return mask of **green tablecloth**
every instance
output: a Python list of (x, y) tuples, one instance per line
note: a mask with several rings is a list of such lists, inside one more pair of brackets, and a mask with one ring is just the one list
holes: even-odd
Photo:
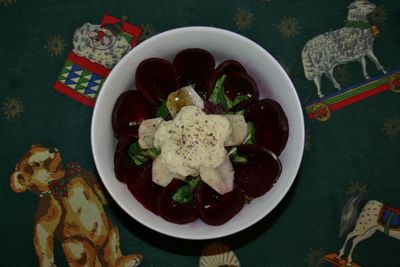
[[(376, 9), (365, 22), (361, 20), (369, 2), (300, 0), (204, 1), (142, 1), (100, 1), (54, 1), (0, 0), (0, 76), (0, 140), (1, 147), (0, 192), (0, 266), (36, 266), (53, 248), (44, 244), (35, 245), (48, 248), (35, 253), (34, 234), (42, 233), (42, 228), (34, 227), (40, 197), (36, 194), (37, 188), (27, 186), (28, 180), (13, 176), (19, 184), (10, 188), (10, 179), (16, 166), (33, 144), (58, 148), (62, 155), (63, 162), (74, 161), (96, 176), (90, 145), (90, 123), (93, 109), (54, 90), (53, 85), (57, 81), (73, 45), (74, 32), (87, 22), (97, 26), (106, 13), (118, 19), (126, 14), (128, 23), (140, 27), (142, 31), (139, 42), (157, 33), (183, 26), (212, 26), (230, 30), (250, 38), (270, 52), (281, 64), (292, 79), (304, 108), (306, 134), (304, 158), (296, 180), (288, 194), (272, 213), (250, 228), (232, 236), (218, 240), (198, 241), (179, 240), (159, 234), (137, 223), (114, 204), (105, 205), (105, 214), (120, 232), (120, 245), (123, 255), (139, 254), (143, 256), (140, 266), (197, 266), (204, 248), (215, 242), (220, 242), (232, 250), (242, 266), (330, 266), (327, 255), (338, 252), (351, 228), (338, 237), (342, 210), (348, 200), (355, 200), (361, 193), (365, 197), (359, 204), (360, 208), (366, 205), (358, 220), (369, 227), (361, 231), (357, 241), (366, 238), (354, 248), (353, 261), (362, 266), (400, 266), (400, 202), (399, 160), (400, 142), (399, 78), (400, 58), (400, 2), (396, 0), (375, 0)], [(374, 34), (373, 52), (386, 72), (382, 72), (361, 44), (373, 42), (342, 28), (363, 30), (370, 28)], [(69, 266), (61, 242), (56, 239), (54, 243), (54, 263), (58, 266)], [(333, 75), (342, 88), (339, 95), (328, 77), (330, 72), (323, 67), (339, 58), (343, 61), (333, 70)], [(321, 70), (329, 74), (322, 76), (321, 88), (325, 98), (318, 98), (315, 82), (313, 74)], [(357, 48), (360, 60), (365, 54), (369, 78), (363, 75), (361, 61), (350, 61)], [(94, 99), (103, 79), (96, 76), (99, 80), (87, 80), (95, 83), (86, 97)], [(70, 252), (82, 256), (81, 263), (89, 260), (89, 255), (81, 255), (78, 248), (72, 243)], [(323, 49), (338, 49), (332, 57), (324, 58)], [(360, 19), (352, 23), (346, 22), (348, 11)], [(310, 46), (309, 40), (324, 33), (317, 39), (316, 44)], [(378, 207), (375, 216), (370, 207)], [(349, 242), (345, 256), (353, 243)], [(308, 66), (304, 72), (303, 63)]]

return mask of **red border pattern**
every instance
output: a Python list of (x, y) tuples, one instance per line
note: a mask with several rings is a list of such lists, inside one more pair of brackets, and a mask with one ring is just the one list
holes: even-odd
[[(101, 78), (100, 81), (101, 81), (97, 89), (96, 88), (97, 92), (91, 90), (90, 95), (85, 95), (86, 90), (79, 89), (79, 91), (73, 87), (65, 83), (65, 80), (58, 78), (56, 82), (54, 83), (53, 88), (57, 91), (89, 107), (94, 107), (97, 95), (101, 88), (102, 84), (111, 71), (111, 69), (107, 68), (101, 64), (95, 63), (84, 57), (80, 57), (71, 51), (67, 56), (66, 63), (69, 61), (73, 64), (86, 71), (94, 74)], [(135, 47), (139, 41), (140, 36), (142, 32), (141, 28), (134, 25), (128, 23), (112, 16), (105, 14), (102, 19), (100, 25), (102, 26), (108, 24), (122, 24), (121, 27), (122, 32), (132, 37), (130, 40), (131, 49)], [(67, 72), (63, 67), (61, 74)]]

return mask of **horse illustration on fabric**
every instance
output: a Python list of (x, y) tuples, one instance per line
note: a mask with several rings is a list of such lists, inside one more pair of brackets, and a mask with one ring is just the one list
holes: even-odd
[(352, 244), (349, 253), (348, 253), (346, 265), (348, 266), (352, 266), (352, 255), (356, 246), (362, 241), (368, 239), (377, 231), (379, 231), (389, 236), (400, 240), (400, 209), (395, 208), (388, 206), (383, 203), (376, 200), (369, 200), (364, 206), (358, 215), (358, 207), (364, 198), (364, 195), (356, 195), (348, 200), (343, 209), (342, 212), (340, 227), (340, 236), (349, 231), (354, 226), (353, 230), (349, 233), (348, 233), (344, 243), (337, 257), (341, 261), (345, 254), (347, 244), (352, 238)]
[(366, 70), (366, 62), (365, 55), (376, 65), (376, 67), (385, 74), (386, 72), (383, 67), (379, 62), (373, 51), (373, 45), (375, 37), (379, 36), (379, 29), (368, 21), (368, 16), (375, 10), (376, 6), (367, 0), (356, 0), (348, 6), (348, 15), (344, 27), (339, 29), (321, 34), (308, 41), (305, 45), (302, 51), (302, 59), (305, 75), (308, 80), (313, 80), (317, 88), (317, 93), (320, 98), (324, 97), (321, 91), (321, 77), (324, 73), (331, 81), (336, 89), (341, 89), (341, 85), (335, 79), (333, 73), (336, 66), (357, 60), (361, 63), (363, 75), (366, 80), (370, 78)]

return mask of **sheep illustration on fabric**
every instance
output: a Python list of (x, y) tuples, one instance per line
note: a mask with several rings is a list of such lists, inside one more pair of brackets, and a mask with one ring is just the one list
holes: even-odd
[(321, 78), (324, 73), (338, 90), (341, 89), (341, 85), (335, 79), (333, 73), (335, 67), (339, 65), (354, 61), (360, 61), (362, 68), (362, 72), (365, 79), (369, 79), (366, 69), (367, 62), (365, 57), (367, 56), (376, 66), (380, 70), (385, 74), (387, 73), (379, 62), (373, 51), (373, 45), (375, 37), (379, 34), (379, 30), (368, 21), (368, 16), (375, 10), (376, 6), (367, 0), (356, 0), (348, 6), (348, 15), (344, 27), (339, 29), (321, 34), (313, 38), (306, 43), (302, 52), (302, 59), (305, 75), (308, 80), (313, 80), (317, 88), (317, 93), (320, 98), (324, 97), (321, 91)]

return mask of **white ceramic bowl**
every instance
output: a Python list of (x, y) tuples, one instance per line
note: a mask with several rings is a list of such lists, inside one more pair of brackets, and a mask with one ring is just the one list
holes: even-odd
[[(271, 55), (261, 47), (252, 41), (242, 36), (232, 32), (220, 29), (208, 27), (186, 27), (163, 32), (141, 43), (126, 55), (114, 68), (106, 80), (97, 99), (93, 115), (91, 133), (91, 142), (94, 159), (98, 172), (106, 188), (118, 205), (133, 218), (151, 229), (170, 236), (187, 239), (210, 239), (229, 235), (240, 231), (254, 224), (268, 214), (282, 199), (288, 191), (296, 176), (302, 159), (304, 143), (304, 124), (301, 106), (295, 89), (291, 81), (283, 69)], [(281, 104), (288, 118), (289, 126), (289, 138), (286, 147), (280, 156), (282, 164), (282, 173), (279, 179), (272, 189), (263, 196), (255, 199), (226, 224), (219, 226), (211, 226), (203, 223), (200, 219), (190, 224), (182, 225), (170, 223), (155, 215), (143, 207), (131, 194), (126, 185), (118, 181), (115, 176), (113, 158), (116, 143), (111, 124), (111, 115), (114, 103), (119, 95), (124, 91), (134, 87), (134, 78), (135, 69), (142, 60), (151, 57), (159, 57), (171, 60), (181, 49), (197, 47), (207, 50), (214, 55), (217, 65), (221, 60), (232, 59), (241, 62), (258, 84), (261, 98), (272, 98)]]

